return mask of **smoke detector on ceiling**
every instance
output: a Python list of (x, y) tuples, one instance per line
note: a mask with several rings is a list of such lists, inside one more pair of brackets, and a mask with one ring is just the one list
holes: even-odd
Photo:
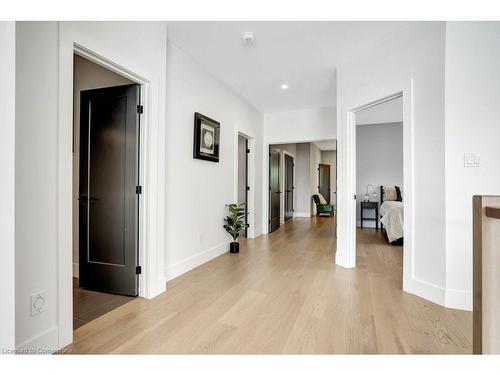
[(250, 32), (243, 32), (241, 36), (244, 44), (247, 45), (252, 45), (255, 41), (255, 37), (254, 33)]

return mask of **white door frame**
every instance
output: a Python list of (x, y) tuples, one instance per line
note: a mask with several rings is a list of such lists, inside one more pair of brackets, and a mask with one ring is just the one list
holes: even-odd
[(413, 121), (413, 79), (404, 88), (367, 102), (354, 106), (350, 109), (341, 111), (338, 141), (337, 162), (339, 171), (337, 184), (338, 196), (338, 242), (335, 263), (346, 268), (352, 268), (356, 266), (356, 201), (354, 197), (356, 193), (356, 113), (373, 106), (403, 96), (403, 147), (404, 225), (403, 274), (403, 290), (412, 292), (413, 268), (414, 230), (413, 221), (414, 214), (413, 177), (414, 172)]
[(248, 164), (247, 171), (249, 191), (248, 192), (248, 200), (247, 204), (248, 218), (247, 222), (249, 225), (247, 232), (247, 238), (256, 238), (257, 234), (255, 226), (255, 197), (256, 193), (255, 182), (255, 140), (254, 138), (239, 130), (235, 130), (234, 154), (235, 156), (234, 161), (234, 196), (233, 198), (234, 202), (238, 202), (238, 162), (239, 158), (238, 149), (238, 139), (240, 135), (248, 140), (248, 148), (250, 151), (248, 155)]
[[(295, 155), (283, 149), (282, 152), (282, 156), (281, 160), (283, 175), (282, 181), (282, 185), (280, 188), (283, 193), (282, 194), (282, 198), (280, 203), (282, 204), (283, 220), (282, 224), (286, 223), (285, 222), (285, 178), (286, 174), (285, 169), (286, 166), (285, 161), (285, 155), (287, 155), (291, 157), (293, 161), (293, 193), (292, 191), (293, 196), (292, 200), (293, 208), (293, 218), (295, 218), (295, 181), (296, 177), (295, 168)], [(281, 216), (280, 219), (281, 221)]]
[(165, 212), (163, 199), (165, 184), (163, 169), (165, 164), (161, 142), (165, 137), (164, 126), (153, 126), (151, 111), (151, 81), (76, 42), (69, 34), (60, 31), (59, 60), (59, 101), (58, 136), (58, 290), (58, 349), (73, 342), (72, 273), (72, 239), (73, 235), (72, 220), (72, 182), (73, 178), (72, 163), (73, 128), (73, 53), (77, 54), (141, 85), (141, 100), (144, 110), (141, 120), (140, 137), (140, 183), (143, 187), (143, 193), (140, 198), (139, 229), (139, 261), (143, 271), (139, 278), (139, 296), (147, 298), (151, 298), (165, 291), (166, 285), (163, 263), (163, 242), (164, 232), (161, 223)]

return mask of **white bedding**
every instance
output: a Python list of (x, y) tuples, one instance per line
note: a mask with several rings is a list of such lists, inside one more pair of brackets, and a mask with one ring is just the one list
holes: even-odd
[(384, 201), (380, 207), (379, 212), (381, 216), (381, 222), (385, 227), (389, 242), (392, 242), (404, 236), (403, 213), (403, 202), (397, 201)]

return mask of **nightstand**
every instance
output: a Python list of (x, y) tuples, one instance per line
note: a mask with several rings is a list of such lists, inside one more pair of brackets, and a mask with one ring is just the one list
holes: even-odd
[[(379, 216), (378, 212), (379, 206), (378, 202), (363, 202), (365, 201), (361, 202), (361, 210), (360, 214), (361, 218), (361, 228), (363, 228), (363, 221), (367, 220), (376, 222), (376, 230), (378, 230), (378, 216)], [(375, 210), (375, 218), (371, 217), (368, 217), (368, 218), (364, 216), (364, 211), (366, 210)]]

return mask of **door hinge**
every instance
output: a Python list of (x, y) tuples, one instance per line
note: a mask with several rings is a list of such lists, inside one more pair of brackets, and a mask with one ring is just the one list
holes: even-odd
[(249, 185), (248, 187), (247, 185), (246, 190), (249, 191), (250, 189)]
[(246, 153), (249, 154), (250, 153), (250, 149), (246, 149)]
[(142, 269), (141, 266), (136, 266), (136, 274), (138, 275), (142, 273)]
[(136, 194), (140, 195), (141, 193), (142, 195), (142, 186), (136, 186)]
[(137, 105), (137, 113), (139, 114), (143, 114), (144, 109), (143, 105)]

